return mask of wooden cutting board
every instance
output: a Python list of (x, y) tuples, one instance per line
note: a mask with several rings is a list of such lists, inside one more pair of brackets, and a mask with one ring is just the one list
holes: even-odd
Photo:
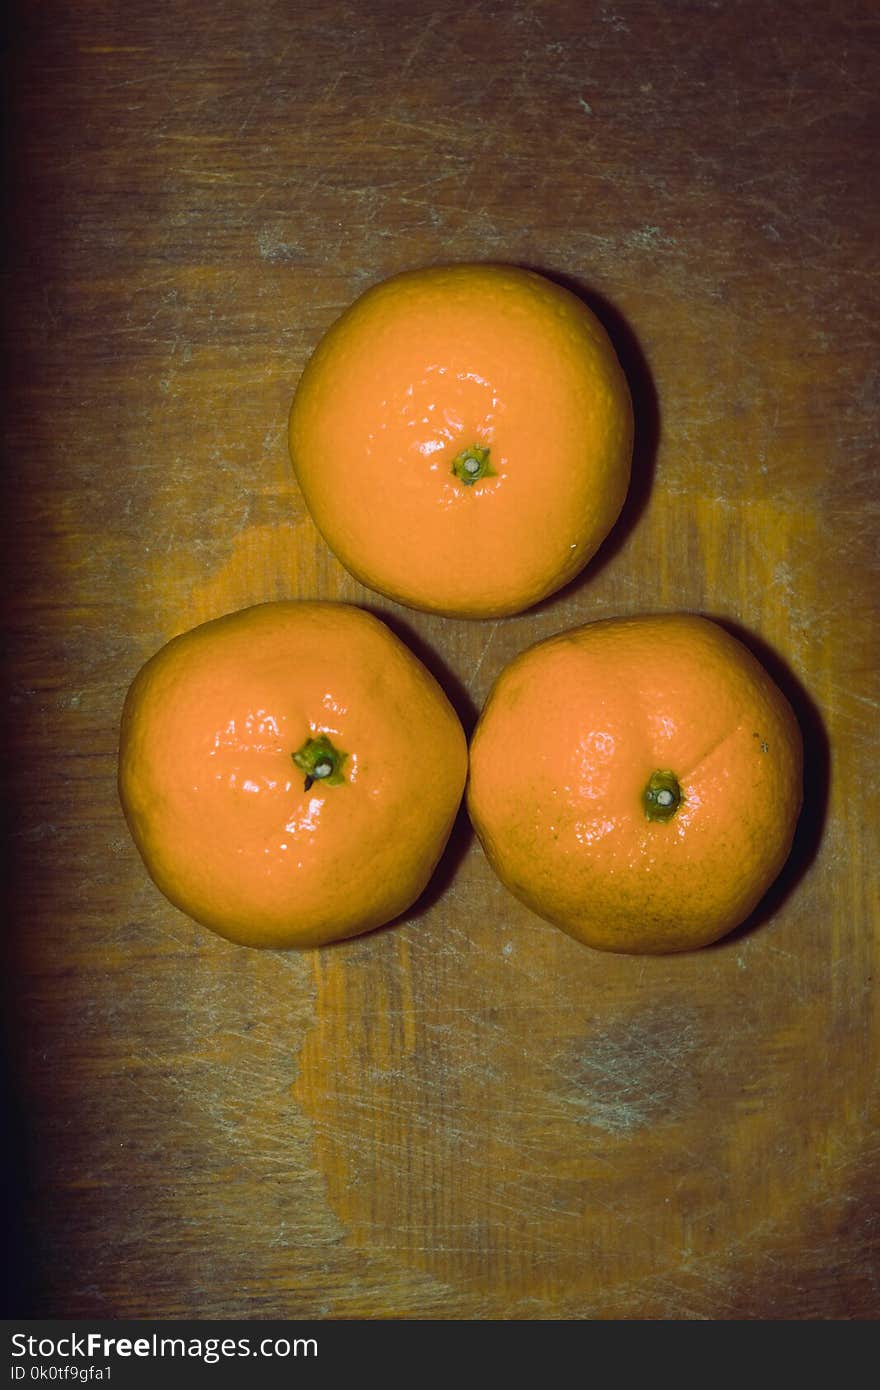
[[(215, 4), (207, 26), (184, 1), (68, 6), (19, 6), (9, 57), (11, 189), (6, 537), (9, 696), (13, 1198), (22, 1241), (12, 1311), (65, 1317), (852, 1318), (877, 1314), (876, 712), (877, 260), (870, 177), (874, 157), (877, 19), (868, 0), (783, 6), (532, 3)], [(128, 837), (114, 791), (117, 724), (125, 689), (141, 663), (172, 634), (251, 602), (286, 596), (343, 598), (380, 612), (440, 677), (469, 729), (496, 673), (523, 646), (584, 620), (679, 608), (719, 617), (747, 638), (791, 697), (807, 740), (806, 806), (790, 868), (749, 926), (711, 950), (658, 960), (595, 954), (537, 920), (496, 882), (462, 816), (431, 890), (403, 922), (364, 939), (308, 954), (253, 953), (210, 936), (168, 905), (151, 884)], [(455, 622), (409, 612), (360, 588), (327, 551), (305, 511), (286, 457), (286, 413), (303, 364), (326, 326), (366, 286), (414, 264), (470, 259), (511, 261), (556, 275), (587, 296), (612, 334), (631, 381), (639, 421), (634, 486), (619, 528), (579, 582), (530, 613), (499, 622)]]

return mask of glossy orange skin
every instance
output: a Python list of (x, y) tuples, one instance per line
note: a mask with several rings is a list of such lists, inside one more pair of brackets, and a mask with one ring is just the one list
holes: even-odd
[[(402, 914), (423, 891), (446, 842), (463, 792), (467, 749), (461, 725), (435, 679), (383, 623), (360, 609), (336, 603), (280, 602), (259, 605), (205, 624), (171, 641), (144, 666), (129, 689), (121, 722), (119, 792), (131, 832), (152, 877), (171, 902), (196, 920), (232, 941), (259, 947), (307, 947), (368, 931)], [(315, 781), (309, 790), (291, 754), (322, 732), (347, 756), (340, 786)]]
[[(630, 475), (633, 423), (628, 384), (603, 327), (581, 300), (540, 275), (506, 266), (460, 265), (404, 272), (367, 291), (330, 328), (305, 368), (290, 411), (289, 444), (297, 479), (316, 524), (339, 559), (360, 581), (410, 606), (463, 618), (516, 614), (561, 587), (582, 569), (615, 523), (625, 498)], [(465, 486), (451, 471), (456, 455), (474, 445), (488, 447), (495, 474)]]
[[(720, 938), (745, 920), (778, 874), (789, 853), (802, 798), (802, 743), (798, 724), (787, 701), (751, 653), (717, 624), (689, 614), (602, 621), (564, 633), (523, 652), (503, 671), (490, 694), (472, 739), (467, 799), (470, 815), (492, 866), (511, 891), (538, 914), (588, 945), (613, 951), (650, 953), (689, 950)], [(673, 771), (685, 798), (669, 821), (648, 820), (641, 798), (653, 772)]]

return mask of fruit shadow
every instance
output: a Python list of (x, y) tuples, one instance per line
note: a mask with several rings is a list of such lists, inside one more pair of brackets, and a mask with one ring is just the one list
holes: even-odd
[(630, 485), (620, 514), (611, 531), (584, 569), (565, 586), (535, 606), (530, 612), (538, 613), (572, 594), (583, 584), (590, 582), (620, 551), (646, 509), (652, 490), (661, 435), (661, 419), (659, 401), (652, 373), (643, 349), (632, 327), (612, 302), (575, 278), (538, 265), (521, 263), (521, 268), (537, 273), (574, 295), (595, 315), (605, 329), (626, 376), (632, 401), (634, 420), (634, 437)]
[(829, 740), (819, 708), (801, 682), (781, 656), (764, 641), (730, 618), (706, 615), (740, 642), (755, 656), (789, 701), (800, 727), (804, 748), (804, 800), (788, 858), (779, 875), (751, 914), (738, 928), (707, 948), (719, 949), (750, 935), (776, 915), (798, 886), (818, 854), (827, 821), (831, 773), (831, 757)]

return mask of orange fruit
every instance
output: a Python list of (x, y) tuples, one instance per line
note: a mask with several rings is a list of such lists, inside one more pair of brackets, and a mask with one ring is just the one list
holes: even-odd
[(593, 555), (619, 515), (629, 482), (633, 432), (632, 408), (626, 379), (602, 324), (575, 295), (533, 272), (484, 263), (403, 272), (367, 291), (329, 329), (303, 371), (290, 412), (289, 441), (295, 472), (312, 517), (337, 558), (363, 583), (411, 607), (470, 618), (516, 614), (571, 581)]
[(420, 896), (441, 854), (463, 794), (467, 746), (459, 720), (434, 678), (382, 622), (362, 610), (334, 602), (265, 603), (204, 624), (168, 642), (138, 673), (127, 695), (122, 719), (119, 770), (120, 797), (135, 842), (157, 886), (181, 910), (229, 940), (258, 947), (308, 947), (376, 928), (403, 913)]
[(696, 616), (666, 615), (603, 621), (563, 633), (528, 649), (505, 668), (491, 691), (472, 739), (467, 797), (470, 815), (491, 864), (506, 886), (534, 912), (591, 946), (622, 952), (678, 952), (710, 943), (744, 922), (778, 874), (789, 853), (802, 795), (802, 745), (798, 724), (787, 701), (752, 654), (717, 624)]

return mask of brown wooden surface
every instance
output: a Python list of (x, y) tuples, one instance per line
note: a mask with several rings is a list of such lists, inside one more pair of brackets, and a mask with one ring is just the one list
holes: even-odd
[[(583, 1318), (876, 1317), (877, 1306), (875, 723), (877, 231), (871, 187), (876, 141), (877, 19), (869, 1), (425, 3), (52, 3), (20, 6), (9, 49), (11, 243), (6, 540), (11, 923), (12, 1199), (22, 1241), (13, 1272), (15, 1312), (52, 1315)], [(791, 870), (748, 929), (706, 952), (662, 960), (595, 955), (538, 921), (500, 888), (462, 820), (430, 893), (401, 925), (318, 954), (256, 953), (217, 940), (168, 906), (149, 882), (127, 834), (114, 792), (117, 721), (125, 688), (139, 666), (171, 634), (250, 602), (292, 595), (342, 597), (382, 612), (443, 678), (468, 726), (502, 664), (527, 643), (593, 617), (680, 608), (716, 615), (743, 630), (791, 695), (808, 739), (807, 806)], [(501, 259), (542, 269), (586, 292), (612, 332), (633, 384), (639, 421), (636, 481), (622, 524), (582, 580), (535, 612), (499, 623), (456, 623), (410, 613), (359, 588), (328, 553), (306, 515), (286, 458), (285, 415), (303, 363), (323, 330), (360, 290), (397, 269), (447, 259)]]

